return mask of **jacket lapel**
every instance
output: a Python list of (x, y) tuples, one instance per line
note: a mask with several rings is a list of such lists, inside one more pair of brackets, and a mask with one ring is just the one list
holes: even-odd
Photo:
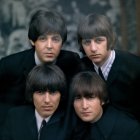
[[(107, 81), (106, 81), (108, 85), (112, 85), (111, 84), (117, 76), (117, 75), (119, 71), (118, 71), (120, 66), (120, 62), (123, 60), (120, 59), (119, 52), (115, 50), (116, 55), (115, 58), (115, 59), (110, 70), (110, 72), (109, 72)], [(86, 68), (89, 68), (85, 70), (91, 70), (95, 72), (94, 65), (92, 64), (92, 60), (91, 62), (87, 57), (85, 57), (81, 60), (83, 61)]]
[(106, 140), (108, 140), (110, 136), (112, 133), (112, 131), (115, 125), (117, 118), (118, 114), (117, 116), (117, 113), (111, 111), (115, 109), (111, 108), (113, 107), (109, 107), (107, 110), (107, 112), (104, 112), (104, 114), (101, 119), (97, 124), (97, 125), (100, 130), (100, 131)]
[(109, 87), (110, 84), (111, 86), (111, 84), (117, 76), (119, 72), (120, 62), (121, 62), (120, 57), (117, 56), (119, 55), (117, 51), (115, 51), (116, 53), (115, 59), (113, 64), (112, 65), (112, 66), (108, 75), (107, 83)]
[(33, 140), (37, 140), (38, 136), (38, 133), (36, 121), (34, 109), (34, 106), (30, 112), (29, 117), (30, 118), (26, 121), (28, 121), (28, 126), (31, 136)]
[(47, 124), (48, 125), (50, 125), (59, 121), (63, 118), (61, 117), (64, 117), (64, 112), (62, 111), (61, 113), (60, 110), (57, 110), (53, 115)]
[(34, 53), (34, 49), (31, 49), (25, 56), (25, 58), (23, 62), (22, 61), (23, 65), (23, 73), (25, 77), (26, 78), (28, 74), (31, 70), (36, 64), (35, 63)]

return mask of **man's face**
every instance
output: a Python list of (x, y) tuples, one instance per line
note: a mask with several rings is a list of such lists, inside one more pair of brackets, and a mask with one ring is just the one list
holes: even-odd
[(38, 57), (41, 62), (51, 62), (55, 61), (59, 54), (62, 46), (62, 39), (60, 35), (58, 34), (46, 34), (48, 35), (43, 35), (38, 37), (37, 41), (33, 42), (31, 41), (32, 44), (35, 48), (36, 53)]
[(51, 116), (56, 110), (58, 108), (60, 100), (61, 95), (60, 92), (56, 91), (57, 92), (51, 92), (45, 91), (47, 92), (35, 92), (33, 95), (33, 100), (35, 107), (37, 111), (40, 115), (41, 116), (44, 118)]
[(100, 66), (106, 61), (109, 56), (110, 52), (111, 51), (107, 49), (107, 38), (104, 36), (98, 36), (100, 37), (95, 37), (91, 39), (83, 39), (82, 41), (82, 45), (85, 52), (88, 58), (94, 63), (99, 66)]
[(100, 119), (100, 118), (102, 115), (103, 110), (102, 109), (102, 104), (104, 103), (101, 103), (100, 99), (96, 97), (88, 97), (88, 98), (80, 96), (80, 97), (74, 99), (74, 106), (76, 114), (78, 115), (80, 119), (86, 122), (95, 122)]

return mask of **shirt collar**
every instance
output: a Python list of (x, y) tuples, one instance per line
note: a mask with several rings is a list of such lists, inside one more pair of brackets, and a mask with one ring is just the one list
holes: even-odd
[[(107, 80), (109, 72), (115, 59), (115, 51), (113, 50), (111, 50), (111, 52), (108, 58), (100, 68), (101, 68), (103, 74), (105, 79)], [(98, 66), (97, 65), (93, 63), (94, 67), (96, 72), (98, 73)]]
[(35, 61), (36, 65), (38, 65), (42, 63), (39, 59), (37, 55), (36, 50), (34, 56), (35, 57)]
[[(107, 65), (110, 63), (111, 65), (114, 61), (115, 57), (115, 52), (116, 51), (112, 50), (108, 58), (104, 63), (101, 67), (100, 65), (101, 70), (103, 70), (106, 66)], [(99, 65), (98, 67), (94, 62), (93, 64), (94, 66), (96, 71), (98, 71), (98, 69)]]
[(42, 122), (44, 119), (47, 123), (50, 119), (52, 117), (50, 116), (46, 118), (45, 119), (41, 117), (39, 113), (38, 113), (36, 109), (35, 110), (35, 115), (37, 124), (38, 132), (39, 130)]

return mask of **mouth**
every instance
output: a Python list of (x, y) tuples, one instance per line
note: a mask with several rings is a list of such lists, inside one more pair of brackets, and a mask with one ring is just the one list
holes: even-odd
[(101, 58), (101, 55), (99, 54), (95, 54), (97, 55), (91, 55), (88, 57), (92, 60), (96, 60), (97, 58), (97, 60)]
[(81, 112), (82, 116), (89, 116), (91, 113), (92, 112)]
[(100, 54), (95, 54), (93, 55), (94, 54), (90, 55), (90, 57), (95, 58), (101, 57), (100, 56)]
[(44, 106), (43, 105), (42, 110), (47, 111), (51, 111), (53, 107), (51, 106)]
[(45, 56), (50, 57), (54, 57), (54, 54), (52, 53), (44, 53)]

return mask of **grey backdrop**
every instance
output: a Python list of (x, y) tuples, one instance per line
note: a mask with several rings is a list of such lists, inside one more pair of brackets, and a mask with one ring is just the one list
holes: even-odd
[[(125, 49), (133, 53), (136, 53), (137, 49), (136, 36), (136, 30), (135, 7), (135, 0), (126, 0), (128, 1), (122, 0), (0, 0), (0, 54), (0, 58), (4, 56), (24, 50), (30, 48), (30, 43), (29, 45), (27, 35), (28, 27), (28, 23), (30, 19), (30, 15), (36, 10), (40, 8), (53, 9), (58, 11), (62, 13), (66, 20), (68, 29), (68, 38), (66, 43), (63, 48), (64, 49), (75, 51), (79, 53), (80, 54), (78, 50), (78, 46), (76, 36), (76, 27), (77, 25), (80, 21), (83, 16), (88, 14), (92, 12), (96, 12), (107, 15), (111, 20), (118, 35), (118, 38), (120, 42), (118, 49)], [(121, 43), (122, 36), (121, 23), (122, 16), (121, 13), (122, 8), (125, 10), (127, 18), (126, 25), (127, 34), (129, 39), (128, 42), (129, 46), (123, 46)], [(125, 7), (121, 7), (120, 2), (123, 1), (123, 6)]]

